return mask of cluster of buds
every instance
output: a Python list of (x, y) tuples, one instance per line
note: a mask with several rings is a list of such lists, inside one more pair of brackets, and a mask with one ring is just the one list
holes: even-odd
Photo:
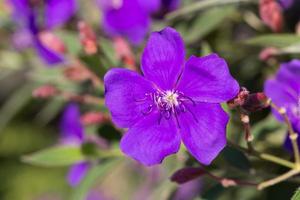
[(84, 51), (87, 55), (92, 55), (96, 53), (97, 53), (98, 48), (97, 45), (97, 40), (96, 35), (92, 28), (85, 22), (84, 21), (80, 21), (79, 23), (78, 21), (78, 27), (80, 39), (80, 41), (83, 47)]
[(234, 108), (238, 107), (240, 108), (247, 113), (248, 112), (254, 112), (265, 108), (269, 106), (269, 100), (264, 93), (261, 92), (257, 93), (250, 94), (250, 93), (246, 88), (242, 87), (240, 90), (240, 91), (237, 96), (233, 99), (227, 102), (230, 108)]
[(279, 3), (275, 0), (260, 0), (259, 5), (259, 10), (260, 16), (264, 23), (268, 26), (275, 32), (279, 32), (282, 30), (283, 24), (283, 18), (282, 9)]

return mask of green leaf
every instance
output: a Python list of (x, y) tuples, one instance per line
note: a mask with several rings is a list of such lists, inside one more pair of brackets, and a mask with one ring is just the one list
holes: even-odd
[(82, 152), (80, 147), (70, 146), (56, 146), (50, 148), (39, 151), (30, 155), (25, 156), (21, 159), (25, 162), (34, 165), (45, 166), (50, 167), (63, 166), (67, 166), (83, 160), (84, 160), (84, 156)]
[(236, 11), (234, 7), (230, 6), (225, 6), (227, 7), (220, 8), (216, 8), (210, 9), (206, 11), (202, 14), (198, 16), (194, 23), (190, 26), (189, 25), (188, 29), (184, 35), (185, 41), (187, 43), (192, 43), (201, 39), (208, 34), (219, 27), (222, 22), (229, 16), (232, 15)]
[(245, 171), (249, 171), (251, 167), (250, 161), (248, 159), (244, 154), (244, 153), (238, 150), (231, 147), (226, 147), (223, 151), (222, 153), (226, 161), (231, 165), (237, 168)]
[(104, 162), (102, 162), (98, 165), (95, 166), (89, 170), (89, 171), (78, 187), (75, 189), (73, 195), (71, 196), (71, 200), (85, 200), (88, 193), (97, 180), (106, 174), (108, 174), (108, 171), (112, 169), (111, 168), (117, 165), (121, 160), (119, 159), (116, 159), (112, 160), (108, 160)]
[(261, 46), (265, 47), (266, 46), (276, 47), (280, 48), (289, 46), (294, 45), (297, 43), (300, 43), (300, 36), (298, 36), (294, 34), (269, 34), (265, 35), (259, 36), (249, 39), (244, 42), (249, 45)]
[(300, 200), (300, 188), (298, 188), (295, 193), (291, 199), (292, 200)]

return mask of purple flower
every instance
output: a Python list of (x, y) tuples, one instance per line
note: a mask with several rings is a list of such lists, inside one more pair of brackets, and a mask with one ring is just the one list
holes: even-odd
[[(60, 63), (64, 60), (61, 52), (58, 52), (48, 46), (44, 44), (40, 37), (41, 30), (47, 30), (48, 31), (65, 23), (76, 12), (77, 8), (76, 0), (52, 0), (38, 1), (32, 2), (29, 0), (9, 0), (13, 8), (13, 18), (19, 25), (21, 30), (27, 30), (31, 35), (31, 44), (36, 50), (38, 54), (47, 64), (52, 65)], [(44, 16), (40, 16), (41, 10), (41, 6), (44, 7)], [(44, 19), (42, 24), (38, 24), (38, 19)]]
[(127, 38), (134, 44), (138, 44), (143, 40), (150, 28), (151, 20), (151, 14), (157, 12), (161, 9), (167, 10), (169, 11), (175, 9), (179, 4), (179, 0), (167, 0), (169, 1), (161, 0), (105, 0), (98, 0), (100, 7), (103, 11), (103, 26), (106, 32), (112, 36), (123, 36)]
[(293, 5), (294, 1), (295, 0), (278, 0), (278, 1), (282, 7), (284, 9), (288, 9)]
[(133, 71), (121, 68), (112, 69), (104, 76), (105, 92), (105, 102), (111, 113), (113, 122), (119, 127), (130, 128), (121, 141), (121, 148), (124, 153), (145, 165), (152, 165), (160, 163), (165, 157), (178, 151), (182, 141), (193, 156), (201, 163), (208, 164), (216, 157), (226, 144), (226, 128), (228, 117), (219, 104), (235, 97), (239, 90), (238, 84), (230, 74), (225, 60), (214, 54), (200, 58), (192, 56), (185, 62), (185, 53), (183, 41), (178, 32), (170, 27), (161, 31), (152, 33), (143, 53), (141, 62), (142, 76)]
[[(66, 108), (63, 114), (60, 127), (61, 133), (61, 143), (64, 145), (70, 145), (81, 146), (84, 141), (84, 130), (82, 125), (80, 121), (80, 114), (78, 106), (75, 104), (69, 104)], [(67, 178), (69, 183), (71, 186), (75, 186), (79, 184), (80, 182), (84, 177), (88, 171), (90, 167), (90, 163), (85, 161), (74, 164), (70, 169)]]
[[(294, 129), (297, 133), (300, 133), (300, 60), (295, 59), (287, 63), (281, 64), (280, 68), (275, 77), (266, 81), (264, 90), (267, 96), (272, 99), (272, 100), (277, 106), (285, 108), (288, 116), (291, 122)], [(283, 121), (283, 119), (274, 109), (273, 112), (278, 120)], [(289, 149), (291, 149), (290, 141), (287, 136), (285, 146)], [(298, 142), (300, 145), (300, 137), (298, 137)]]

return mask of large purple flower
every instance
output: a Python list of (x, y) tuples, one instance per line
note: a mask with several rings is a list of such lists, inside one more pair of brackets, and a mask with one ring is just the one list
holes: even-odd
[(179, 0), (116, 0), (98, 0), (100, 7), (103, 12), (103, 24), (105, 31), (109, 34), (113, 36), (123, 36), (129, 39), (132, 43), (136, 44), (141, 42), (144, 38), (146, 34), (149, 30), (151, 21), (151, 14), (159, 11), (162, 9), (166, 11), (174, 10), (179, 4)]
[[(50, 65), (57, 64), (63, 61), (63, 55), (59, 52), (45, 44), (41, 38), (41, 32), (46, 30), (48, 31), (65, 23), (76, 12), (77, 8), (76, 0), (40, 0), (36, 1), (24, 0), (9, 0), (13, 8), (13, 19), (19, 24), (20, 28), (19, 32), (26, 32), (30, 34), (32, 46), (34, 47), (39, 55), (46, 63)], [(42, 18), (43, 20), (42, 25), (37, 22)], [(44, 10), (44, 15), (40, 16), (42, 10)]]
[[(63, 116), (61, 122), (60, 131), (61, 129), (61, 143), (64, 145), (70, 145), (81, 146), (84, 141), (84, 130), (82, 125), (80, 121), (80, 114), (78, 106), (75, 104), (69, 104), (66, 108), (63, 114)], [(83, 179), (87, 172), (90, 168), (90, 163), (85, 161), (83, 161), (75, 164), (70, 168), (67, 179), (68, 179), (68, 181), (71, 186), (75, 186), (79, 184), (82, 179)]]
[(230, 74), (225, 60), (214, 54), (200, 58), (192, 56), (185, 63), (185, 53), (183, 41), (178, 32), (170, 27), (161, 31), (152, 33), (143, 53), (141, 63), (144, 77), (133, 71), (121, 68), (112, 69), (104, 76), (105, 88), (105, 102), (111, 113), (112, 119), (117, 126), (129, 129), (121, 141), (121, 148), (124, 153), (146, 165), (152, 165), (160, 163), (165, 157), (178, 151), (182, 140), (190, 153), (199, 161), (204, 164), (209, 164), (218, 154), (226, 144), (226, 127), (228, 120), (227, 114), (222, 110), (220, 103), (233, 98), (239, 91), (238, 83), (234, 80)]
[[(275, 77), (266, 81), (265, 86), (265, 92), (268, 97), (272, 99), (272, 100), (277, 106), (285, 108), (287, 110), (287, 114), (292, 124), (295, 131), (299, 134), (300, 132), (300, 60), (295, 59), (287, 63), (281, 64), (280, 68)], [(291, 149), (290, 141), (287, 136), (285, 146), (289, 149)], [(275, 111), (273, 111), (278, 120), (283, 121), (282, 117)], [(300, 137), (298, 137), (298, 142), (300, 145)]]

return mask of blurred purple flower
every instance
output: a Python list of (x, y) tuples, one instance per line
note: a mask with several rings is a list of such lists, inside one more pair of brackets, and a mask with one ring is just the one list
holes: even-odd
[[(72, 103), (67, 106), (64, 112), (62, 117), (60, 129), (61, 129), (61, 143), (64, 145), (70, 145), (81, 146), (84, 141), (84, 130), (82, 125), (80, 121), (80, 114), (79, 109), (77, 105)], [(88, 162), (84, 161), (75, 164), (70, 168), (67, 179), (68, 179), (68, 181), (71, 186), (75, 186), (79, 184), (82, 179), (83, 179), (90, 167), (90, 163)]]
[(129, 128), (128, 132), (121, 140), (121, 148), (124, 153), (145, 165), (152, 165), (160, 163), (165, 157), (178, 151), (182, 140), (190, 153), (200, 162), (208, 165), (226, 145), (226, 128), (228, 117), (219, 104), (231, 99), (236, 96), (239, 91), (239, 85), (230, 74), (225, 60), (214, 54), (200, 58), (193, 56), (185, 63), (185, 53), (183, 40), (177, 31), (169, 27), (161, 31), (152, 33), (142, 56), (141, 66), (144, 76), (140, 75), (136, 72), (121, 68), (112, 69), (104, 76), (105, 88), (105, 102), (111, 113), (113, 121), (118, 127)]
[(294, 1), (295, 0), (278, 0), (278, 1), (282, 7), (284, 9), (288, 9), (293, 5)]
[(161, 9), (169, 11), (176, 9), (179, 4), (179, 0), (122, 0), (98, 0), (100, 7), (103, 12), (103, 25), (106, 32), (112, 36), (123, 36), (127, 38), (134, 44), (138, 44), (143, 40), (150, 28), (151, 20), (151, 14), (155, 13), (161, 10)]
[[(36, 50), (39, 55), (48, 65), (52, 65), (60, 63), (64, 60), (62, 53), (55, 50), (56, 49), (51, 48), (42, 41), (40, 33), (45, 30), (49, 31), (65, 23), (75, 13), (77, 9), (77, 5), (76, 0), (47, 0), (43, 1), (39, 0), (35, 1), (25, 0), (10, 0), (13, 10), (13, 18), (19, 25), (21, 30), (27, 30), (31, 35), (31, 44)], [(43, 18), (43, 24), (38, 24), (39, 18)], [(44, 16), (40, 16), (40, 12), (44, 9)]]
[[(287, 114), (290, 120), (295, 131), (299, 134), (300, 132), (300, 60), (295, 59), (287, 63), (281, 64), (280, 68), (275, 77), (266, 81), (265, 86), (265, 92), (268, 97), (272, 99), (275, 104), (280, 107), (284, 107), (287, 111)], [(287, 136), (285, 143), (285, 146), (291, 151), (291, 146), (290, 141)], [(278, 120), (283, 121), (283, 119), (274, 109), (273, 112)], [(300, 137), (298, 137), (298, 142), (300, 145)]]
[(201, 189), (202, 184), (201, 180), (193, 180), (191, 181), (181, 185), (178, 185), (178, 188), (172, 200), (192, 200), (196, 198), (199, 194), (202, 188)]

